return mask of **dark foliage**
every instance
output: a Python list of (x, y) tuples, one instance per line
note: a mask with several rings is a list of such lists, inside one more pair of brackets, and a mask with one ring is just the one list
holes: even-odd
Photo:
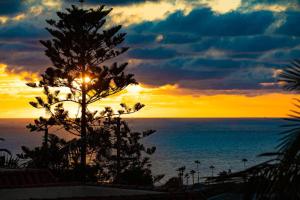
[[(5, 148), (0, 148), (0, 168), (19, 168), (20, 166), (19, 160), (18, 158), (13, 156), (9, 150)], [(2, 138), (0, 138), (0, 141), (4, 141), (4, 139)]]
[(67, 143), (65, 140), (61, 139), (56, 136), (50, 133), (49, 138), (49, 147), (45, 149), (45, 146), (37, 147), (33, 149), (32, 150), (22, 145), (22, 149), (23, 153), (18, 155), (19, 158), (25, 160), (25, 166), (29, 168), (48, 168), (52, 170), (56, 170), (68, 168), (69, 164), (67, 155), (63, 152), (63, 148), (65, 147)]
[(169, 190), (179, 190), (182, 186), (182, 182), (181, 178), (177, 177), (173, 177), (168, 180), (167, 181), (162, 187), (163, 188)]
[[(72, 157), (75, 165), (78, 164), (78, 158), (82, 168), (83, 179), (85, 179), (84, 173), (86, 166), (88, 150), (95, 150), (95, 144), (91, 144), (91, 138), (95, 136), (98, 130), (95, 126), (99, 125), (100, 119), (104, 117), (102, 112), (94, 111), (90, 111), (88, 106), (108, 96), (118, 93), (130, 84), (136, 84), (132, 74), (126, 74), (124, 71), (128, 63), (119, 64), (109, 61), (125, 52), (129, 48), (123, 47), (117, 47), (124, 41), (125, 33), (118, 33), (122, 26), (116, 26), (108, 28), (103, 28), (106, 21), (105, 17), (110, 13), (111, 9), (106, 9), (102, 6), (96, 9), (85, 10), (73, 6), (64, 12), (57, 12), (58, 20), (46, 20), (51, 28), (47, 28), (53, 39), (40, 42), (46, 47), (45, 55), (49, 57), (52, 62), (53, 66), (48, 68), (42, 75), (42, 79), (37, 83), (28, 83), (27, 85), (31, 87), (41, 87), (44, 91), (45, 98), (37, 97), (35, 102), (29, 102), (33, 107), (45, 109), (50, 116), (49, 119), (40, 118), (27, 127), (32, 131), (44, 131), (44, 144), (42, 149), (35, 151), (41, 151), (42, 157), (46, 157), (50, 155), (47, 150), (48, 146), (49, 126), (61, 126), (68, 132), (80, 137), (77, 141), (72, 142), (73, 146), (79, 147), (80, 155), (72, 153)], [(78, 106), (78, 112), (75, 116), (71, 116), (64, 106), (66, 102), (74, 104)], [(104, 151), (98, 148), (97, 152)]]
[[(28, 87), (43, 88), (44, 97), (36, 97), (35, 101), (30, 103), (33, 107), (46, 110), (48, 118), (41, 117), (27, 126), (30, 130), (44, 133), (43, 145), (32, 150), (23, 146), (23, 154), (19, 157), (26, 160), (27, 167), (46, 168), (51, 170), (62, 179), (68, 180), (99, 181), (118, 183), (152, 185), (155, 178), (151, 174), (149, 157), (144, 156), (154, 154), (155, 148), (146, 148), (140, 143), (141, 139), (153, 133), (155, 131), (148, 131), (140, 133), (131, 131), (125, 121), (121, 119), (121, 115), (135, 113), (145, 105), (138, 103), (131, 108), (122, 103), (121, 109), (115, 112), (109, 107), (99, 110), (90, 110), (90, 105), (119, 92), (131, 84), (137, 84), (132, 74), (125, 73), (126, 63), (119, 64), (112, 60), (129, 49), (121, 45), (125, 38), (126, 33), (119, 33), (121, 26), (106, 26), (106, 17), (113, 9), (106, 9), (103, 5), (96, 9), (84, 9), (73, 6), (64, 12), (57, 12), (58, 20), (46, 20), (50, 27), (45, 29), (52, 35), (52, 40), (40, 41), (46, 48), (45, 54), (52, 62), (53, 66), (46, 69), (38, 83), (28, 83)], [(61, 129), (74, 135), (75, 139), (68, 141), (63, 140), (52, 134)], [(65, 104), (78, 106), (76, 115), (70, 113)]]
[(141, 166), (137, 166), (139, 167), (133, 167), (126, 169), (122, 172), (120, 173), (119, 177), (120, 181), (119, 182), (120, 184), (131, 185), (146, 186), (153, 185), (154, 182), (152, 174), (150, 170)]
[[(132, 74), (126, 74), (124, 71), (128, 63), (118, 64), (110, 60), (127, 51), (128, 47), (117, 47), (124, 41), (125, 33), (118, 33), (122, 26), (115, 26), (108, 28), (104, 28), (106, 20), (105, 17), (110, 13), (111, 9), (106, 9), (102, 6), (96, 9), (83, 10), (73, 5), (71, 8), (66, 9), (66, 12), (57, 12), (58, 20), (46, 20), (51, 28), (46, 28), (51, 35), (53, 39), (40, 42), (46, 47), (45, 55), (49, 57), (52, 62), (53, 66), (46, 69), (39, 83), (27, 83), (31, 87), (42, 87), (47, 98), (36, 97), (36, 102), (29, 102), (33, 107), (46, 109), (54, 120), (56, 124), (63, 126), (65, 130), (76, 135), (81, 137), (80, 162), (83, 169), (86, 167), (87, 142), (88, 134), (91, 130), (94, 122), (98, 120), (100, 116), (97, 111), (91, 112), (88, 108), (89, 105), (111, 95), (118, 93), (130, 84), (136, 84)], [(78, 106), (78, 113), (75, 117), (69, 115), (69, 112), (64, 109), (64, 102), (72, 103)], [(33, 126), (28, 127), (33, 130), (46, 130), (44, 121), (40, 121)], [(67, 94), (63, 94), (61, 87), (68, 90)]]
[[(291, 114), (285, 120), (288, 122), (283, 126), (284, 130), (281, 134), (281, 138), (276, 152), (270, 152), (261, 154), (260, 156), (266, 156), (271, 159), (268, 161), (240, 172), (229, 175), (223, 178), (223, 181), (245, 182), (244, 192), (245, 194), (245, 199), (274, 200), (279, 200), (284, 199), (295, 200), (300, 198), (300, 193), (299, 191), (300, 185), (300, 113), (298, 110), (300, 106), (299, 104), (300, 100), (295, 99), (295, 105), (296, 109), (291, 110)], [(300, 60), (296, 60), (279, 74), (278, 82), (285, 90), (299, 92), (300, 88)], [(217, 177), (215, 180), (221, 181), (222, 177)]]
[[(3, 152), (7, 153), (7, 154), (11, 155), (11, 153), (8, 149), (2, 148), (0, 148), (0, 153)], [(4, 139), (2, 138), (0, 138), (0, 141), (4, 141)]]
[[(280, 200), (285, 199), (292, 200), (296, 200), (300, 198), (300, 191), (299, 193), (300, 184), (300, 114), (299, 110), (300, 106), (299, 104), (300, 100), (295, 99), (295, 104), (296, 109), (291, 110), (291, 114), (285, 119), (287, 123), (281, 127), (285, 129), (281, 134), (281, 138), (277, 147), (277, 151), (264, 153), (258, 156), (268, 157), (270, 160), (255, 166), (251, 167), (240, 172), (224, 175), (226, 174), (220, 174), (220, 176), (214, 178), (213, 181), (218, 183), (225, 182), (243, 184), (244, 199), (249, 200), (257, 199), (258, 200)], [(297, 92), (298, 93), (300, 89), (300, 60), (296, 60), (279, 74), (278, 82), (285, 90)], [(246, 159), (241, 160), (245, 163)]]

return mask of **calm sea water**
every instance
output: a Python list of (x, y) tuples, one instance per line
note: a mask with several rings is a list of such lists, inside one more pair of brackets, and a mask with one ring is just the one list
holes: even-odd
[[(142, 142), (148, 146), (157, 146), (157, 151), (152, 157), (152, 169), (155, 174), (165, 174), (167, 178), (176, 175), (176, 169), (184, 165), (188, 171), (195, 168), (194, 160), (201, 161), (200, 169), (202, 177), (211, 174), (209, 166), (214, 164), (216, 173), (223, 170), (228, 170), (237, 171), (243, 169), (244, 165), (241, 160), (244, 158), (248, 159), (247, 166), (256, 164), (266, 159), (257, 157), (258, 154), (271, 151), (275, 148), (279, 138), (280, 126), (285, 123), (283, 120), (277, 119), (128, 119), (129, 124), (133, 130), (142, 130), (153, 129), (158, 131), (156, 133), (144, 139)], [(1, 143), (1, 147), (5, 147), (18, 154), (22, 145), (33, 147), (41, 144), (41, 135), (37, 133), (29, 133), (25, 127), (27, 123), (31, 121), (30, 119), (0, 119), (0, 136), (7, 140)], [(69, 138), (67, 134), (63, 136)]]

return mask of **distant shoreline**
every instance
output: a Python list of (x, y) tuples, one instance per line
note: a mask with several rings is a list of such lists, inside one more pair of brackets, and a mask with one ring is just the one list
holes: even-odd
[[(125, 117), (123, 118), (130, 119), (279, 119), (290, 118), (288, 117)], [(34, 118), (1, 118), (0, 116), (0, 120), (7, 119), (18, 119), (23, 120), (32, 119), (36, 119)]]

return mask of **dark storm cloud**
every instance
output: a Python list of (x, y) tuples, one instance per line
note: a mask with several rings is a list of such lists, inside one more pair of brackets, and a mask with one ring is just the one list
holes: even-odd
[(177, 55), (178, 55), (176, 51), (175, 50), (162, 47), (157, 47), (159, 48), (149, 48), (147, 49), (137, 48), (130, 51), (129, 51), (128, 55), (132, 58), (143, 59), (169, 59), (174, 57)]
[(50, 65), (49, 59), (44, 55), (44, 48), (39, 42), (40, 39), (44, 39), (49, 36), (45, 29), (28, 23), (20, 22), (16, 24), (9, 24), (0, 29), (0, 63), (7, 64), (10, 69), (21, 69), (32, 71), (40, 71), (46, 67)]
[(0, 63), (4, 63), (8, 65), (9, 69), (23, 69), (28, 70), (34, 72), (41, 71), (50, 66), (50, 62), (48, 58), (44, 55), (44, 47), (37, 41), (31, 41), (29, 40), (27, 41), (18, 42), (14, 41), (0, 41)]
[(9, 69), (22, 69), (28, 71), (37, 72), (41, 72), (51, 65), (51, 64), (48, 58), (44, 55), (43, 51), (13, 51), (15, 52), (8, 51), (4, 51), (0, 48), (0, 62), (8, 65)]
[(270, 52), (263, 56), (264, 58), (265, 59), (272, 60), (276, 62), (283, 62), (288, 63), (294, 60), (295, 59), (300, 59), (300, 49), (287, 49), (283, 50), (279, 50)]
[[(0, 52), (38, 52), (43, 51), (42, 45), (37, 44), (33, 44), (21, 42), (0, 42)], [(37, 41), (36, 43), (38, 43)]]
[(84, 1), (88, 4), (94, 4), (98, 5), (102, 4), (113, 5), (125, 5), (141, 3), (148, 2), (157, 2), (160, 0), (86, 0)]
[(300, 57), (300, 49), (294, 49), (296, 50), (285, 51), (277, 52), (273, 54), (273, 58), (284, 60), (286, 60), (291, 61), (295, 59), (299, 59)]
[(197, 41), (201, 39), (200, 35), (187, 33), (181, 34), (183, 33), (178, 34), (174, 33), (172, 34), (167, 34), (163, 35), (162, 41), (160, 42), (167, 44), (179, 44), (192, 43)]
[(298, 6), (300, 5), (300, 1), (298, 0), (242, 0), (242, 5), (246, 5), (248, 6), (260, 4), (269, 5), (288, 5), (286, 4), (298, 5)]
[(132, 34), (128, 34), (126, 38), (126, 42), (130, 45), (144, 44), (151, 43), (155, 42), (156, 36), (155, 34), (140, 34), (130, 33)]
[(164, 20), (157, 22), (146, 22), (133, 27), (133, 30), (139, 33), (147, 32), (166, 33), (185, 33), (196, 34), (199, 36), (230, 36), (251, 35), (262, 34), (270, 26), (274, 19), (272, 12), (268, 11), (258, 11), (247, 13), (232, 12), (224, 14), (216, 14), (208, 8), (200, 8), (192, 11), (186, 16), (180, 11), (174, 13), (169, 16)]
[(192, 45), (193, 50), (197, 51), (201, 51), (206, 50), (210, 48), (220, 49), (228, 51), (235, 51), (240, 53), (243, 52), (260, 52), (267, 51), (280, 48), (289, 48), (294, 47), (300, 44), (300, 38), (294, 38), (286, 36), (274, 36), (261, 35), (257, 36), (253, 36), (233, 37), (228, 37), (208, 38), (204, 39), (198, 43)]
[[(179, 11), (172, 14), (163, 20), (151, 22), (145, 22), (128, 28), (129, 34), (144, 35), (130, 44), (134, 45), (138, 43), (137, 47), (143, 46), (143, 52), (139, 49), (128, 55), (145, 60), (134, 68), (134, 72), (140, 81), (152, 85), (177, 84), (183, 87), (200, 89), (227, 90), (236, 89), (251, 90), (261, 89), (266, 88), (260, 83), (270, 83), (275, 81), (274, 76), (274, 70), (286, 66), (288, 60), (287, 58), (299, 56), (300, 37), (291, 37), (297, 34), (297, 27), (293, 29), (298, 18), (299, 13), (295, 12), (293, 15), (291, 12), (284, 13), (287, 17), (281, 28), (273, 27), (277, 22), (274, 13), (270, 11), (256, 11), (242, 12), (234, 11), (223, 14), (217, 14), (213, 12), (208, 8), (202, 8), (194, 10), (186, 15)], [(160, 54), (157, 47), (159, 45), (176, 50), (177, 54), (165, 58), (163, 53)], [(160, 60), (154, 57), (158, 55), (164, 57), (164, 60)], [(293, 33), (289, 34), (288, 30)]]
[(20, 0), (1, 0), (0, 3), (0, 15), (13, 15), (18, 13), (24, 10), (25, 8), (24, 1)]
[[(125, 55), (126, 59), (134, 58), (140, 60), (130, 69), (140, 82), (153, 85), (178, 84), (183, 87), (201, 89), (225, 90), (238, 89), (262, 89), (261, 82), (274, 82), (273, 73), (274, 69), (284, 67), (283, 63), (292, 58), (300, 57), (300, 30), (298, 25), (299, 17), (299, 12), (286, 12), (286, 21), (278, 28), (270, 31), (277, 19), (272, 11), (254, 11), (242, 12), (234, 11), (222, 14), (213, 12), (208, 8), (196, 8), (186, 15), (178, 11), (163, 19), (151, 22), (145, 22), (125, 28), (128, 34), (125, 43), (132, 49)], [(11, 68), (23, 67), (28, 70), (35, 71), (41, 71), (52, 64), (44, 54), (44, 48), (38, 43), (38, 39), (43, 39), (49, 36), (40, 23), (21, 21), (4, 25), (0, 30), (0, 63), (6, 63)], [(143, 0), (127, 1), (112, 1), (106, 0), (101, 2), (113, 5), (126, 5), (144, 2)], [(100, 1), (90, 0), (86, 3), (95, 3)]]
[[(274, 82), (274, 79), (270, 78), (272, 77), (272, 71), (268, 71), (270, 72), (264, 74), (264, 77), (258, 78), (256, 77), (254, 73), (260, 73), (258, 72), (253, 72), (244, 70), (240, 70), (236, 75), (236, 78), (232, 77), (233, 76), (215, 79), (210, 79), (202, 80), (204, 79), (194, 80), (183, 80), (179, 82), (179, 85), (184, 88), (207, 90), (244, 90), (242, 91), (248, 90), (252, 91), (254, 90), (258, 91), (256, 90), (266, 89), (261, 83), (267, 81), (270, 83)], [(270, 89), (279, 88), (275, 85), (268, 87), (267, 89)], [(243, 78), (239, 78), (240, 75), (247, 76)]]
[[(143, 82), (153, 85), (159, 85), (179, 83), (185, 83), (184, 86), (187, 87), (201, 89), (228, 89), (232, 87), (231, 89), (256, 89), (261, 88), (260, 82), (267, 82), (273, 80), (272, 75), (273, 68), (279, 67), (279, 65), (272, 63), (263, 62), (248, 60), (217, 59), (189, 58), (177, 58), (179, 59), (174, 59), (164, 62), (145, 62), (136, 67), (134, 71)], [(209, 82), (212, 80), (223, 80), (222, 84), (206, 85), (192, 85), (196, 82)], [(238, 81), (245, 84), (238, 84)], [(257, 70), (262, 69), (264, 70)]]
[(300, 36), (300, 28), (299, 24), (300, 18), (300, 12), (287, 12), (286, 14), (286, 18), (285, 22), (277, 31), (278, 34), (280, 34), (292, 36)]
[(0, 36), (1, 40), (6, 39), (20, 39), (18, 40), (27, 39), (33, 39), (33, 38), (37, 40), (45, 37), (49, 35), (48, 34), (44, 28), (34, 26), (34, 25), (26, 23), (18, 23), (20, 24), (12, 25), (7, 25), (0, 29)]
[(229, 54), (227, 56), (234, 59), (256, 59), (262, 55), (260, 52), (256, 53), (250, 52), (235, 52), (231, 53), (227, 53)]
[(178, 33), (180, 34), (172, 33), (166, 33), (162, 34), (154, 33), (140, 33), (138, 34), (133, 32), (129, 32), (126, 41), (129, 45), (146, 44), (152, 43), (153, 44), (157, 43), (170, 44), (179, 44), (192, 43), (197, 41), (201, 39), (201, 37), (194, 34), (186, 33)]

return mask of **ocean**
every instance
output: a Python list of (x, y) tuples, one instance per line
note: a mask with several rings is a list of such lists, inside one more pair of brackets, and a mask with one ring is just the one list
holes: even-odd
[[(282, 130), (280, 126), (286, 123), (283, 119), (256, 119), (252, 118), (242, 119), (201, 119), (132, 119), (126, 119), (133, 130), (138, 131), (150, 129), (156, 130), (156, 133), (144, 139), (143, 142), (146, 146), (156, 146), (157, 149), (155, 154), (151, 156), (152, 164), (152, 169), (154, 174), (165, 174), (165, 180), (173, 176), (177, 175), (176, 169), (182, 166), (186, 166), (187, 172), (196, 168), (195, 160), (201, 161), (200, 168), (200, 176), (207, 176), (212, 174), (209, 168), (212, 164), (215, 168), (215, 174), (224, 170), (238, 171), (244, 169), (243, 157), (247, 159), (246, 168), (267, 160), (265, 158), (256, 156), (262, 153), (274, 151), (280, 137), (279, 134)], [(0, 137), (5, 138), (5, 141), (0, 143), (1, 148), (7, 148), (14, 153), (20, 153), (22, 145), (30, 147), (34, 147), (41, 144), (41, 134), (37, 133), (31, 133), (25, 128), (26, 124), (33, 120), (29, 119), (0, 119)], [(66, 138), (70, 138), (72, 136), (59, 133)]]

